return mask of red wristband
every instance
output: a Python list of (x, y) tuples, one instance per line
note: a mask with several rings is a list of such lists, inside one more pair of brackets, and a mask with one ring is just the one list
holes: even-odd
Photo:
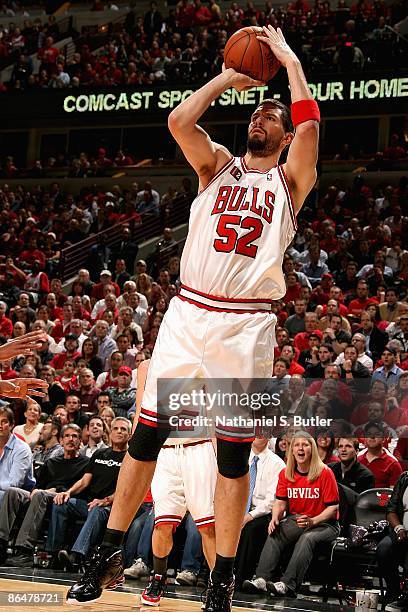
[(302, 100), (292, 103), (291, 108), (291, 114), (292, 122), (295, 127), (304, 122), (310, 120), (320, 122), (320, 113), (318, 105), (316, 101), (307, 99), (306, 100)]

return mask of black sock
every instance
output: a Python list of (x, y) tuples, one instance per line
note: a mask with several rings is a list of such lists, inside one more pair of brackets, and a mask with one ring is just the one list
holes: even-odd
[(163, 577), (167, 575), (168, 556), (164, 557), (165, 558), (160, 558), (153, 555), (153, 568), (154, 574), (157, 574), (163, 576)]
[(217, 553), (216, 558), (215, 566), (211, 574), (211, 578), (213, 583), (217, 584), (224, 583), (222, 584), (229, 583), (233, 576), (233, 570), (235, 559), (235, 557), (226, 558), (218, 554)]
[(119, 549), (122, 545), (124, 538), (125, 532), (118, 530), (110, 529), (108, 528), (105, 533), (102, 544), (102, 548), (112, 548)]

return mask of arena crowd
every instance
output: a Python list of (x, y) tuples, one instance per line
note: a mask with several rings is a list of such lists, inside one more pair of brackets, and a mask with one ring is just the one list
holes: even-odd
[[(40, 350), (1, 363), (1, 380), (38, 377), (49, 383), (45, 397), (25, 401), (3, 398), (0, 410), (0, 445), (9, 451), (0, 459), (0, 563), (29, 568), (40, 558), (58, 568), (80, 569), (102, 534), (113, 499), (119, 468), (127, 447), (135, 411), (136, 377), (139, 364), (151, 355), (164, 314), (171, 299), (178, 299), (180, 253), (170, 227), (165, 229), (160, 243), (171, 256), (160, 269), (138, 258), (138, 245), (131, 232), (148, 215), (155, 215), (173, 203), (174, 189), (160, 195), (151, 183), (125, 190), (115, 185), (109, 193), (86, 191), (77, 196), (63, 191), (57, 182), (46, 188), (1, 185), (1, 235), (0, 324), (1, 344), (32, 329), (46, 332)], [(330, 467), (339, 486), (350, 488), (357, 496), (372, 488), (394, 489), (387, 512), (391, 527), (378, 549), (378, 562), (387, 583), (387, 601), (408, 596), (405, 582), (402, 591), (389, 562), (406, 544), (402, 499), (406, 486), (405, 462), (408, 458), (408, 305), (407, 300), (408, 252), (405, 248), (408, 218), (402, 214), (407, 198), (407, 179), (370, 188), (359, 175), (348, 189), (335, 183), (324, 192), (313, 191), (299, 217), (297, 235), (286, 253), (283, 266), (288, 292), (273, 305), (277, 318), (275, 361), (267, 389), (281, 396), (274, 415), (287, 417), (287, 426), (258, 432), (250, 462), (258, 468), (248, 503), (236, 565), (238, 588), (261, 594), (268, 590), (278, 596), (295, 596), (300, 589), (308, 566), (297, 548), (281, 581), (271, 583), (278, 561), (273, 534), (267, 534), (275, 501), (288, 502), (280, 472), (293, 469), (298, 416), (305, 422), (315, 469), (323, 479)], [(148, 576), (151, 567), (152, 501), (149, 495), (130, 527), (124, 549), (127, 578)], [(58, 276), (61, 249), (118, 222), (123, 222), (120, 242), (111, 248), (99, 243), (90, 250), (88, 262), (66, 290)], [(202, 579), (201, 540), (195, 524), (187, 515), (185, 552), (177, 567), (179, 584), (195, 585)], [(311, 516), (309, 545), (312, 552), (319, 541), (333, 541), (340, 532), (335, 516), (328, 518), (328, 528), (313, 522), (320, 508), (299, 505), (291, 511)], [(329, 487), (327, 502), (334, 502), (339, 493)], [(15, 521), (24, 507), (26, 513), (22, 524)]]
[[(111, 27), (102, 46), (99, 32), (85, 26), (80, 36), (75, 36), (76, 52), (69, 59), (53, 45), (59, 29), (55, 21), (44, 25), (27, 21), (22, 30), (12, 24), (2, 29), (0, 41), (0, 57), (11, 57), (16, 60), (10, 80), (0, 86), (2, 92), (13, 89), (66, 88), (135, 85), (149, 85), (155, 83), (200, 83), (219, 73), (222, 69), (224, 48), (228, 37), (241, 27), (270, 25), (282, 28), (291, 47), (296, 52), (307, 72), (345, 72), (406, 66), (406, 43), (398, 34), (398, 24), (406, 17), (403, 2), (399, 0), (386, 4), (384, 0), (349, 2), (338, 0), (336, 7), (327, 1), (320, 0), (310, 3), (306, 0), (297, 0), (278, 7), (268, 0), (262, 10), (255, 7), (253, 2), (232, 2), (225, 11), (213, 0), (206, 3), (201, 0), (180, 0), (175, 8), (170, 8), (164, 16), (153, 1), (145, 15), (136, 9), (131, 10), (123, 23)], [(42, 61), (38, 71), (34, 71), (32, 56), (34, 42), (38, 59)]]

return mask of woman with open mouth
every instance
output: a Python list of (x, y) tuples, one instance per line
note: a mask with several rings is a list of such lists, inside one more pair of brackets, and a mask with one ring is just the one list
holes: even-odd
[[(313, 557), (314, 550), (319, 542), (332, 542), (339, 535), (338, 512), (339, 497), (337, 484), (332, 470), (324, 464), (320, 458), (315, 441), (307, 432), (297, 431), (291, 441), (287, 456), (287, 466), (280, 473), (272, 515), (268, 530), (269, 535), (262, 552), (257, 570), (257, 576), (252, 580), (243, 582), (243, 590), (254, 593), (268, 593), (277, 597), (295, 597)], [(283, 576), (276, 582), (276, 571), (283, 555), (291, 547), (293, 551)]]

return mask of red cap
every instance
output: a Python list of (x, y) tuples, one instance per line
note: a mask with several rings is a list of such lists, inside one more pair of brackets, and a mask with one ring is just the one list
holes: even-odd
[(323, 274), (321, 278), (323, 279), (327, 278), (328, 279), (333, 279), (333, 275), (329, 273), (324, 273), (326, 274)]
[(118, 371), (118, 374), (126, 374), (130, 376), (132, 375), (132, 370), (130, 367), (126, 366), (121, 366)]

